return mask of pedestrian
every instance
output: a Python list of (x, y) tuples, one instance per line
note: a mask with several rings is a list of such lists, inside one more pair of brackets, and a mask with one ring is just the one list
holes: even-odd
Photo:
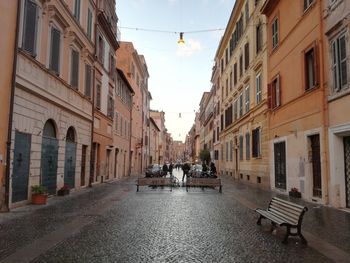
[(215, 162), (211, 162), (210, 167), (211, 176), (216, 178), (217, 176), (216, 177), (217, 171), (216, 167), (214, 163)]
[(165, 162), (162, 168), (164, 178), (165, 177), (167, 176), (168, 171), (168, 167), (166, 163)]
[(186, 177), (186, 181), (187, 179), (190, 168), (190, 166), (188, 162), (185, 162), (182, 168), (183, 172), (182, 182), (184, 181), (185, 175)]
[(172, 162), (170, 162), (169, 169), (170, 176), (173, 176), (172, 171), (173, 173), (173, 166)]

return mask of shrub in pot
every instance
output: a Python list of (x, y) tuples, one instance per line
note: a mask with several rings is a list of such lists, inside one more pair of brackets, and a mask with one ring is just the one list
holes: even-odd
[(37, 204), (41, 205), (42, 204), (46, 204), (47, 200), (48, 194), (45, 187), (44, 187), (40, 185), (33, 185), (35, 186), (31, 186), (32, 200), (32, 204)]

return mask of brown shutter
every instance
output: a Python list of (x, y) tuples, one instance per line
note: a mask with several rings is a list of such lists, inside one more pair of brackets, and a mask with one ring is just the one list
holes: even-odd
[(51, 45), (50, 64), (50, 69), (59, 74), (59, 65), (60, 47), (60, 31), (53, 27), (51, 29)]
[(23, 41), (22, 45), (23, 49), (30, 53), (32, 56), (36, 56), (36, 39), (37, 31), (38, 13), (37, 15), (38, 9), (36, 3), (32, 1), (28, 0), (26, 2), (25, 0), (24, 15)]
[(73, 88), (77, 90), (78, 90), (79, 74), (79, 54), (77, 51), (73, 50), (72, 49), (71, 56), (71, 83), (70, 83), (72, 87)]
[(91, 97), (91, 72), (92, 74), (91, 66), (89, 65), (85, 65), (85, 96), (89, 97), (90, 99)]
[(314, 86), (318, 86), (320, 80), (319, 79), (319, 55), (317, 42), (315, 41), (313, 46), (314, 52), (314, 75), (315, 73), (314, 78)]
[(281, 81), (281, 77), (279, 74), (277, 77), (277, 83), (279, 91), (279, 105), (275, 105), (277, 106), (281, 106), (282, 105), (282, 101), (281, 100), (282, 96)]
[(100, 84), (97, 84), (96, 87), (96, 108), (99, 109), (101, 108), (101, 88)]
[(269, 109), (272, 109), (272, 83), (270, 83), (270, 85), (269, 83), (267, 87), (268, 89), (268, 94), (267, 98), (268, 106)]

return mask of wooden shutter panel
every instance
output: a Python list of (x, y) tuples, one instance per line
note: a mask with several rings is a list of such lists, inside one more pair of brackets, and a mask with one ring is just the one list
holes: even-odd
[(275, 94), (275, 96), (278, 96), (278, 104), (275, 105), (275, 107), (281, 106), (282, 102), (281, 104), (281, 97), (282, 99), (281, 92), (282, 94), (281, 83), (281, 78), (279, 74), (277, 77), (277, 84), (276, 82), (277, 87), (275, 88), (278, 88), (278, 94)]
[(79, 54), (77, 51), (73, 50), (72, 49), (71, 56), (71, 85), (74, 89), (78, 90), (79, 72)]
[(98, 85), (96, 85), (96, 108), (99, 109), (101, 108), (101, 87), (98, 83)]
[(268, 87), (268, 94), (267, 98), (268, 106), (269, 109), (272, 109), (272, 84), (270, 84), (272, 83), (268, 84), (267, 89)]
[(38, 9), (36, 3), (29, 0), (25, 1), (24, 22), (23, 42), (22, 45), (23, 49), (30, 53), (32, 56), (36, 56), (36, 37), (37, 31), (38, 13), (37, 15)]
[(59, 65), (60, 47), (60, 31), (53, 27), (51, 29), (51, 48), (50, 65), (50, 69), (59, 74)]
[(89, 65), (85, 65), (85, 96), (89, 97), (90, 99), (91, 97), (91, 81), (92, 83), (91, 77), (92, 73), (91, 66)]

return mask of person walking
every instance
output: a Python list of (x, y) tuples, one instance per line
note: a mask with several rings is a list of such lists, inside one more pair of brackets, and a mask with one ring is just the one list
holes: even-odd
[(171, 178), (173, 176), (172, 171), (173, 173), (173, 168), (174, 168), (172, 163), (171, 161), (169, 167), (169, 171)]
[(165, 162), (162, 168), (164, 178), (165, 177), (167, 176), (168, 171), (168, 167), (166, 163)]
[(211, 162), (210, 167), (211, 176), (216, 178), (217, 177), (216, 173), (217, 175), (217, 170), (215, 165), (214, 162)]
[(186, 175), (186, 179), (187, 181), (187, 177), (190, 169), (190, 166), (188, 162), (185, 162), (185, 163), (182, 168), (183, 172), (182, 182), (184, 182), (184, 179)]

